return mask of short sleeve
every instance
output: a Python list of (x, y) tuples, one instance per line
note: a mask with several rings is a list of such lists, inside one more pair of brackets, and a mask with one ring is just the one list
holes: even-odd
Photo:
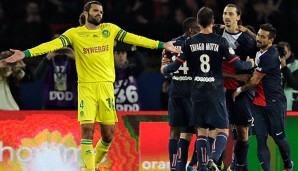
[(256, 73), (260, 75), (265, 75), (269, 73), (271, 69), (275, 67), (275, 63), (274, 60), (271, 60), (270, 55), (266, 54), (262, 54), (264, 55), (260, 56), (258, 64), (256, 69)]

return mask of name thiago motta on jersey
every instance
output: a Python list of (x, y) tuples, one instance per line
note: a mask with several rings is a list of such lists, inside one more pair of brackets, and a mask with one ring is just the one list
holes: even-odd
[(192, 44), (190, 45), (191, 51), (191, 52), (196, 51), (201, 51), (208, 50), (218, 52), (219, 48), (219, 45), (214, 43), (201, 43), (197, 44)]

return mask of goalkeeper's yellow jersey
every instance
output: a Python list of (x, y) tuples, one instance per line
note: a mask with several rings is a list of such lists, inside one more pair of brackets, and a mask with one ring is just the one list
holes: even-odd
[(75, 53), (75, 57), (76, 65), (78, 76), (78, 82), (114, 82), (115, 78), (114, 59), (113, 51), (114, 45), (114, 40), (122, 41), (126, 43), (133, 44), (144, 47), (154, 49), (158, 48), (162, 48), (163, 43), (130, 33), (125, 31), (116, 25), (109, 23), (101, 23), (98, 30), (89, 30), (84, 26), (69, 29), (65, 32), (59, 37), (51, 41), (42, 44), (33, 48), (24, 51), (26, 56), (27, 57), (36, 56), (51, 52), (61, 48), (69, 45), (73, 47)]

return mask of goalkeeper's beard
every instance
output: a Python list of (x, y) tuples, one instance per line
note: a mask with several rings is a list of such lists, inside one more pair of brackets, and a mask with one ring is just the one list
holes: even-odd
[(95, 20), (97, 19), (95, 18), (88, 13), (88, 22), (96, 26), (99, 26), (101, 22), (101, 20), (97, 21), (99, 20)]

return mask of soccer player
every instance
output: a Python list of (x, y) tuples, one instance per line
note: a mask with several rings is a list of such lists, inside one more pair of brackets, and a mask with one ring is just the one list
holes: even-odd
[(284, 170), (288, 171), (292, 171), (293, 165), (290, 156), (290, 147), (286, 138), (284, 125), (286, 109), (286, 100), (283, 89), (281, 85), (281, 74), (279, 53), (276, 48), (272, 46), (274, 40), (276, 36), (276, 30), (272, 25), (267, 23), (260, 26), (256, 39), (258, 48), (261, 50), (257, 52), (255, 61), (257, 68), (250, 80), (244, 85), (237, 88), (233, 95), (234, 100), (241, 96), (245, 92), (255, 87), (255, 96), (253, 101), (254, 107), (254, 114), (253, 112), (254, 122), (253, 131), (257, 139), (257, 148), (258, 158), (264, 171), (271, 171), (270, 166), (270, 152), (267, 143), (268, 134), (273, 138), (279, 149), (284, 163)]
[[(113, 83), (115, 79), (114, 58), (113, 54), (114, 40), (122, 41), (126, 43), (153, 49), (164, 48), (169, 51), (179, 53), (182, 51), (175, 48), (172, 43), (165, 43), (153, 40), (127, 32), (112, 23), (101, 23), (103, 15), (103, 7), (101, 3), (97, 1), (91, 1), (84, 4), (83, 14), (85, 17), (84, 25), (74, 28), (69, 29), (59, 37), (51, 41), (27, 50), (23, 51), (11, 49), (14, 54), (5, 61), (8, 62), (14, 62), (23, 59), (41, 55), (65, 47), (69, 45), (73, 47), (75, 54), (78, 77), (78, 119), (81, 125), (81, 155), (84, 163), (89, 171), (94, 171), (96, 165), (100, 163), (110, 148), (114, 135), (115, 124), (118, 120), (116, 115)], [(94, 154), (93, 145), (94, 122), (99, 122), (101, 134), (101, 138), (96, 145), (96, 155)]]
[[(254, 63), (253, 59), (248, 59), (249, 61), (245, 62), (238, 59), (233, 49), (229, 45), (226, 39), (216, 34), (212, 33), (212, 27), (214, 23), (214, 17), (213, 12), (210, 8), (204, 7), (198, 11), (197, 18), (198, 22), (201, 27), (200, 35), (199, 33), (189, 38), (183, 43), (182, 48), (183, 54), (180, 54), (172, 64), (161, 66), (161, 73), (167, 73), (174, 72), (187, 60), (188, 64), (193, 76), (193, 81), (191, 89), (192, 112), (191, 117), (191, 126), (195, 126), (197, 133), (197, 140), (196, 145), (199, 167), (199, 171), (214, 170), (219, 171), (215, 163), (219, 158), (226, 145), (228, 134), (228, 119), (227, 110), (225, 104), (225, 100), (222, 69), (223, 56), (228, 61), (234, 65), (237, 69), (246, 70), (254, 67)], [(210, 161), (209, 158), (209, 146), (207, 141), (209, 128), (216, 128), (218, 133), (214, 144), (215, 148), (212, 153)]]
[[(226, 91), (226, 100), (230, 123), (235, 130), (236, 136), (232, 136), (236, 139), (236, 143), (234, 145), (234, 160), (230, 168), (234, 169), (236, 165), (237, 170), (244, 168), (244, 170), (248, 170), (247, 167), (247, 158), (249, 143), (249, 130), (252, 120), (252, 102), (254, 95), (253, 89), (244, 93), (233, 102), (232, 95), (239, 85), (243, 85), (250, 77), (254, 70), (238, 71), (229, 63), (225, 61), (223, 66), (224, 84)], [(256, 42), (252, 39), (250, 35), (245, 32), (239, 31), (239, 27), (238, 23), (241, 19), (241, 9), (237, 6), (233, 4), (228, 4), (224, 9), (223, 14), (224, 28), (223, 32), (222, 37), (226, 38), (229, 44), (234, 50), (241, 60), (246, 60), (247, 56), (253, 57), (257, 51)]]
[[(191, 139), (193, 134), (195, 134), (194, 128), (189, 126), (191, 111), (190, 91), (192, 79), (189, 69), (186, 61), (177, 71), (173, 73), (172, 81), (169, 88), (169, 93), (168, 110), (170, 130), (170, 137), (168, 147), (169, 151), (170, 163), (171, 171), (178, 170), (185, 171), (188, 155), (188, 150)], [(191, 17), (184, 20), (182, 26), (184, 34), (172, 40), (175, 41), (174, 46), (180, 49), (184, 41), (189, 37), (196, 34), (200, 32), (200, 28), (195, 17)], [(174, 62), (176, 55), (168, 56), (166, 55), (166, 59), (171, 57)]]

